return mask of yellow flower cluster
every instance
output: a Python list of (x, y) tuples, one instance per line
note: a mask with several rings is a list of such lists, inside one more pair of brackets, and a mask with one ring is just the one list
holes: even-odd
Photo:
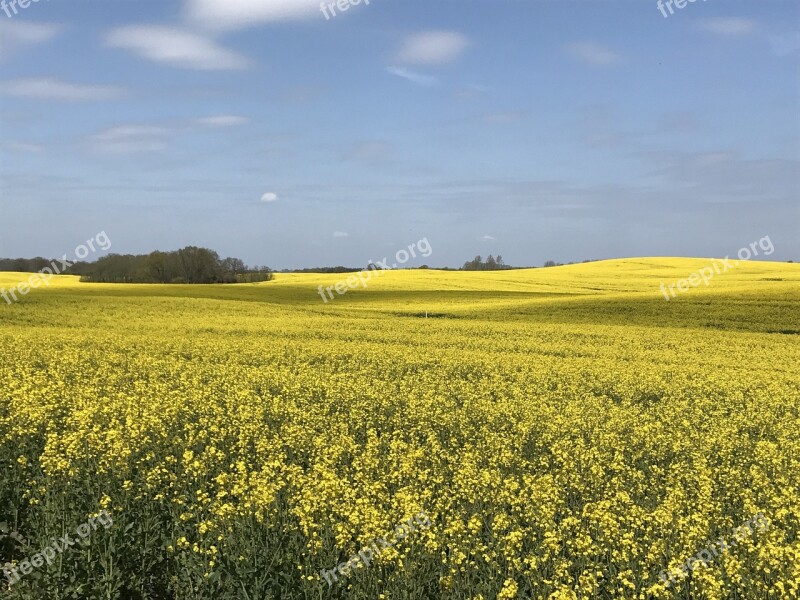
[[(500, 273), (394, 272), (327, 305), (315, 293), (336, 276), (279, 276), (275, 282), (243, 286), (137, 286), (80, 284), (66, 276), (0, 314), (0, 460), (5, 470), (0, 492), (24, 538), (55, 536), (52, 523), (80, 523), (102, 507), (113, 513), (115, 524), (84, 553), (101, 561), (90, 570), (78, 558), (19, 586), (20, 598), (57, 597), (69, 580), (104, 591), (93, 596), (82, 587), (73, 597), (157, 597), (192, 598), (321, 597), (320, 570), (340, 562), (422, 510), (433, 524), (377, 557), (369, 569), (359, 569), (338, 592), (349, 598), (726, 599), (800, 599), (800, 265), (752, 263), (711, 287), (665, 303), (657, 284), (696, 270), (701, 261), (644, 259)], [(757, 512), (771, 525), (667, 588), (658, 578)]]

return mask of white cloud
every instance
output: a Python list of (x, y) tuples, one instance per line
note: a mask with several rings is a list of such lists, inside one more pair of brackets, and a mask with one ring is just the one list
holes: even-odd
[(587, 64), (598, 66), (606, 66), (614, 64), (620, 61), (619, 55), (611, 50), (593, 42), (576, 42), (567, 46), (568, 53), (578, 60)]
[(278, 199), (278, 195), (272, 192), (268, 192), (263, 194), (261, 198), (261, 202), (265, 203), (269, 203), (276, 202)]
[(127, 26), (110, 31), (106, 37), (106, 44), (111, 47), (126, 49), (143, 58), (179, 67), (200, 70), (237, 70), (247, 68), (250, 62), (244, 57), (219, 45), (212, 39), (176, 28), (161, 26)]
[(492, 236), (488, 235), (484, 235), (481, 239), (484, 241), (496, 241), (496, 238)]
[(61, 28), (59, 25), (50, 23), (35, 23), (18, 20), (12, 21), (3, 19), (0, 23), (0, 60), (8, 56), (15, 50), (25, 47), (46, 42), (55, 37)]
[(142, 152), (154, 152), (162, 150), (166, 145), (166, 139), (171, 130), (163, 127), (148, 125), (120, 125), (103, 131), (90, 137), (89, 140), (97, 151), (120, 153)]
[(4, 95), (46, 100), (75, 101), (83, 101), (106, 100), (120, 96), (123, 92), (122, 88), (104, 85), (88, 85), (71, 83), (53, 78), (30, 78), (0, 82), (0, 95)]
[(92, 136), (94, 140), (103, 142), (127, 140), (133, 138), (160, 136), (164, 136), (169, 131), (165, 128), (156, 126), (124, 125), (108, 129), (98, 134)]
[(720, 17), (706, 20), (701, 25), (702, 29), (711, 33), (730, 36), (745, 35), (752, 33), (756, 28), (756, 22), (750, 19), (730, 17)]
[(338, 238), (344, 238), (349, 237), (349, 234), (345, 232), (340, 231), (336, 231), (333, 233), (333, 237)]
[(204, 28), (211, 30), (231, 30), (245, 28), (264, 23), (287, 21), (315, 17), (320, 17), (320, 0), (187, 0), (185, 6), (185, 14), (188, 19)]
[(220, 116), (215, 116), (200, 118), (196, 120), (196, 124), (207, 127), (229, 127), (242, 125), (248, 123), (248, 119), (240, 116), (232, 115), (218, 115)]
[(406, 38), (397, 54), (397, 61), (406, 64), (429, 65), (438, 65), (448, 63), (457, 59), (469, 45), (469, 41), (466, 36), (456, 32), (442, 31), (431, 31), (412, 34)]
[(438, 79), (435, 77), (414, 72), (404, 68), (394, 67), (387, 67), (387, 72), (391, 74), (405, 79), (419, 85), (428, 86), (438, 85)]

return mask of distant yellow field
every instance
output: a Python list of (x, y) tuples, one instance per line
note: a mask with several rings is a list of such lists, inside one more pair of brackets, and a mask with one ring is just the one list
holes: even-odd
[[(19, 543), (0, 526), (0, 545), (14, 567), (105, 508), (115, 522), (89, 545), (66, 548), (56, 562), (12, 584), (8, 598), (301, 598), (782, 599), (800, 595), (800, 264), (746, 262), (667, 301), (659, 287), (687, 278), (710, 264), (711, 259), (637, 258), (541, 269), (478, 273), (419, 270), (385, 272), (325, 303), (317, 288), (334, 286), (349, 275), (278, 274), (274, 282), (225, 286), (87, 284), (62, 275), (10, 306), (0, 300), (0, 459), (5, 474), (0, 489), (0, 520), (25, 539)], [(415, 526), (400, 539), (397, 525), (424, 512), (431, 526)], [(344, 573), (339, 567), (366, 548), (382, 549)], [(31, 275), (0, 273), (0, 288), (10, 289)]]
[[(484, 291), (526, 291), (565, 294), (625, 292), (656, 295), (660, 282), (670, 283), (684, 278), (722, 259), (682, 258), (637, 258), (630, 259), (598, 261), (557, 267), (486, 272), (472, 272), (429, 270), (402, 270), (384, 271), (370, 279), (368, 287), (374, 291), (449, 291), (453, 290)], [(775, 280), (765, 278), (780, 278), (787, 284), (800, 282), (800, 264), (751, 261), (738, 261), (727, 272), (716, 275), (711, 286), (701, 286), (699, 290), (731, 289), (757, 285), (774, 287)], [(318, 286), (331, 286), (346, 278), (350, 274), (291, 274), (277, 273), (273, 282), (243, 285), (274, 287), (278, 286), (310, 291)], [(53, 276), (50, 287), (76, 287), (88, 289), (109, 285), (80, 283), (78, 276)], [(10, 287), (28, 279), (31, 274), (0, 272), (0, 287)], [(133, 289), (144, 287), (137, 283)]]

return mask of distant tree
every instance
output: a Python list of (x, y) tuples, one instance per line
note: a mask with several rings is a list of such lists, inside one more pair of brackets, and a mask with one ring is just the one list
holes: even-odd
[(247, 270), (245, 263), (241, 259), (228, 257), (222, 261), (222, 265), (223, 269), (235, 275), (243, 272)]
[(258, 267), (254, 266), (252, 269), (248, 269), (245, 273), (237, 276), (237, 280), (241, 282), (252, 282), (250, 283), (269, 281), (273, 280), (274, 276), (273, 272), (269, 267), (265, 266)]
[(261, 267), (255, 266), (243, 272), (236, 274), (236, 282), (241, 283), (255, 283), (269, 281), (273, 280), (274, 275), (272, 270), (265, 266)]
[(145, 268), (149, 279), (155, 282), (162, 283), (166, 283), (172, 280), (169, 271), (169, 261), (170, 257), (166, 252), (155, 251), (146, 257), (145, 262)]
[(552, 267), (556, 266), (556, 265), (555, 261), (549, 260), (544, 263), (544, 267)]
[(491, 255), (488, 256), (485, 262), (483, 262), (481, 256), (477, 256), (471, 261), (465, 262), (461, 270), (470, 271), (489, 271), (510, 269), (511, 268), (504, 264), (502, 257), (498, 255), (497, 259)]
[(241, 259), (229, 257), (221, 261), (220, 265), (222, 273), (223, 282), (227, 283), (239, 281), (239, 277), (247, 271), (246, 265)]
[(179, 267), (179, 271), (178, 276), (187, 283), (219, 283), (223, 281), (222, 270), (219, 257), (217, 253), (209, 249), (191, 246), (188, 246), (177, 251), (177, 260)]
[(463, 270), (469, 271), (473, 271), (480, 270), (482, 263), (482, 258), (479, 254), (471, 261), (466, 262), (463, 267)]

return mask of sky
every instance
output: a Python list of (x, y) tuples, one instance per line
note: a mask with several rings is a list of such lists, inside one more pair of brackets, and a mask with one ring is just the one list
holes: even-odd
[(340, 0), (345, 10), (313, 0), (46, 0), (12, 5), (0, 2), (0, 257), (61, 256), (104, 230), (115, 253), (141, 253), (197, 245), (275, 269), (338, 265), (361, 266), (427, 238), (432, 256), (411, 260), (407, 265), (458, 266), (478, 255), (501, 254), (508, 265), (528, 266), (593, 259), (658, 256), (723, 257), (768, 235), (775, 249), (769, 260), (800, 260), (800, 4), (794, 0), (700, 0), (659, 8), (656, 0), (397, 0)]

